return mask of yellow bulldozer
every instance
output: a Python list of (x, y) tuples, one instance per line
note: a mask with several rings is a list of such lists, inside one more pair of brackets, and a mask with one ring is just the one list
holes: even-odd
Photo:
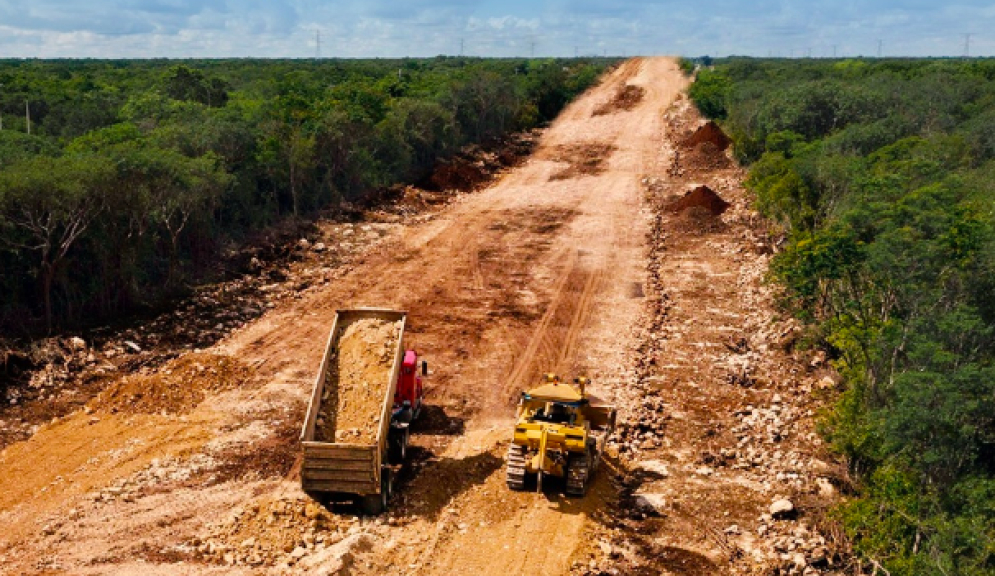
[(542, 491), (544, 476), (565, 479), (565, 490), (568, 495), (583, 496), (586, 492), (590, 478), (597, 467), (607, 439), (614, 429), (616, 416), (615, 407), (595, 404), (585, 390), (590, 382), (588, 378), (575, 378), (576, 387), (564, 384), (556, 374), (545, 374), (540, 386), (522, 393), (517, 410), (517, 419), (513, 438), (507, 453), (507, 485), (514, 490), (524, 490), (528, 479), (535, 477), (537, 490)]

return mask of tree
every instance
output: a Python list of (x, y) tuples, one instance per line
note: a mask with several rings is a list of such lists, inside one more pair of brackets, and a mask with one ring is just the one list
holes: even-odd
[(40, 156), (13, 165), (0, 174), (0, 218), (17, 232), (3, 237), (8, 246), (36, 252), (38, 264), (37, 279), (40, 280), (46, 328), (50, 333), (53, 327), (52, 288), (56, 273), (70, 251), (104, 207), (100, 191), (112, 175), (111, 165), (102, 158), (90, 155), (55, 158)]
[(171, 69), (164, 79), (164, 91), (169, 97), (177, 100), (192, 101), (209, 106), (220, 107), (225, 105), (229, 98), (227, 83), (218, 78), (207, 78), (202, 71), (181, 65)]

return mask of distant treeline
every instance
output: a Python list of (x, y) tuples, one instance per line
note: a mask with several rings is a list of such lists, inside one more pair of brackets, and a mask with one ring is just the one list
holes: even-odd
[(773, 261), (773, 274), (786, 288), (785, 304), (812, 324), (812, 343), (827, 350), (845, 380), (845, 391), (821, 423), (826, 436), (847, 461), (859, 492), (840, 507), (839, 517), (870, 570), (875, 561), (892, 575), (995, 575), (995, 60), (774, 60), (728, 59), (701, 70), (690, 94), (703, 112), (722, 122), (734, 139), (736, 154), (751, 167), (748, 184), (756, 193), (760, 209), (785, 227), (787, 246)]
[(222, 60), (186, 61), (0, 60), (0, 333), (23, 335), (91, 323), (180, 292), (190, 280), (204, 277), (225, 243), (289, 215), (304, 215), (343, 201), (355, 201), (384, 186), (423, 179), (436, 162), (469, 143), (478, 143), (549, 121), (573, 98), (593, 83), (611, 62), (599, 59), (493, 60), (439, 57), (434, 59), (374, 60)]

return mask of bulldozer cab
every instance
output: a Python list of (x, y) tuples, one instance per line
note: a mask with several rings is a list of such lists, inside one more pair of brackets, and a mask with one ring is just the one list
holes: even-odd
[(533, 419), (548, 422), (555, 423), (568, 424), (573, 425), (576, 419), (576, 409), (559, 402), (548, 402), (542, 407), (537, 409), (533, 415)]

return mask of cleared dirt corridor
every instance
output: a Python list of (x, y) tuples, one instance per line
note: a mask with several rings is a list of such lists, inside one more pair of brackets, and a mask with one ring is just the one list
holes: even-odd
[[(627, 357), (644, 304), (643, 298), (650, 219), (640, 178), (662, 169), (663, 116), (687, 84), (674, 59), (631, 59), (568, 108), (546, 132), (534, 156), (485, 191), (463, 196), (427, 222), (403, 228), (342, 278), (268, 314), (207, 352), (235, 358), (252, 376), (245, 386), (209, 394), (203, 402), (172, 413), (83, 412), (42, 427), (31, 440), (10, 446), (0, 458), (0, 572), (14, 574), (330, 573), (493, 574), (564, 574), (593, 544), (584, 538), (611, 490), (603, 473), (586, 499), (507, 491), (501, 461), (510, 434), (517, 394), (545, 372), (591, 376), (597, 393), (611, 400), (631, 376)], [(428, 414), (413, 438), (413, 456), (389, 515), (371, 521), (347, 511), (316, 510), (299, 491), (295, 474), (274, 478), (254, 454), (293, 455), (297, 449), (293, 440), (335, 310), (355, 306), (393, 307), (409, 311), (408, 343), (429, 359)], [(638, 102), (596, 116), (627, 84), (643, 89)], [(595, 170), (584, 151), (596, 151)]]

